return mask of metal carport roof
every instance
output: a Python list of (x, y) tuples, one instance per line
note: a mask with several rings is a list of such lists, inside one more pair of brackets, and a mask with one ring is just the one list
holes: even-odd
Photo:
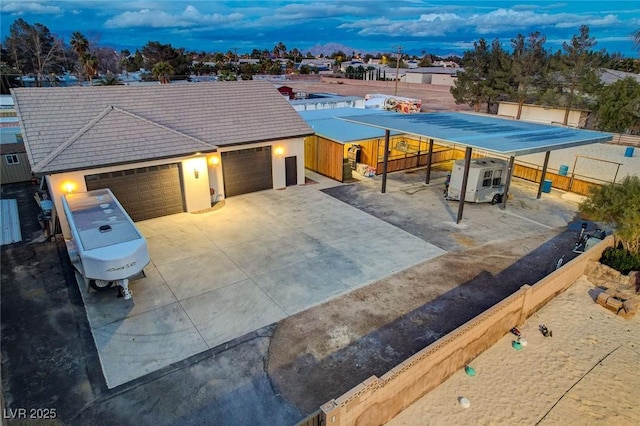
[[(386, 181), (389, 135), (391, 130), (430, 138), (429, 158), (431, 158), (433, 146), (433, 138), (466, 146), (464, 174), (458, 211), (457, 224), (462, 220), (463, 209), (469, 169), (473, 149), (480, 149), (509, 156), (510, 160), (503, 196), (502, 207), (506, 207), (515, 157), (521, 155), (546, 152), (538, 190), (538, 198), (540, 198), (549, 158), (550, 151), (560, 149), (609, 141), (614, 136), (607, 133), (505, 119), (483, 115), (455, 112), (434, 112), (434, 113), (344, 116), (339, 118), (350, 122), (385, 129), (385, 154), (383, 164), (382, 193), (386, 192)], [(430, 159), (427, 166), (426, 183), (429, 184), (431, 165)]]
[(433, 113), (406, 114), (375, 114), (337, 117), (343, 120), (375, 127), (432, 138), (463, 145), (476, 149), (481, 149), (510, 156), (516, 156), (609, 141), (614, 136), (607, 133), (562, 127), (458, 112), (435, 112)]
[[(385, 134), (384, 129), (380, 129), (366, 125), (357, 124), (350, 121), (340, 120), (340, 118), (347, 117), (351, 118), (365, 116), (380, 117), (386, 115), (398, 115), (394, 112), (344, 107), (302, 111), (298, 111), (300, 115), (314, 131), (316, 135), (329, 139), (338, 143), (344, 144), (379, 138), (384, 138)], [(391, 134), (396, 135), (401, 132), (392, 131)]]

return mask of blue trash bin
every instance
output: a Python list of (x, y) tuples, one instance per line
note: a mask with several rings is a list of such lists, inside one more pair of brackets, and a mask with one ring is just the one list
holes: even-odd
[(551, 192), (552, 185), (552, 181), (550, 180), (544, 180), (543, 183), (542, 188), (542, 192), (549, 193)]
[(633, 157), (634, 151), (634, 147), (627, 147), (625, 151), (624, 157)]
[(567, 176), (569, 167), (566, 165), (560, 165), (559, 171), (559, 175), (563, 176)]

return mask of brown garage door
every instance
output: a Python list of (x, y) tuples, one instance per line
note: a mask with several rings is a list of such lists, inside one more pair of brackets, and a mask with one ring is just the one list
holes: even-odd
[(158, 166), (146, 167), (92, 175), (87, 175), (85, 179), (88, 190), (110, 188), (114, 194), (134, 221), (138, 221), (171, 214), (179, 213), (184, 211), (183, 197), (180, 180), (180, 164), (168, 164)]
[(271, 146), (262, 147), (225, 152), (221, 154), (222, 158), (225, 192), (226, 197), (248, 193), (273, 188), (272, 175)]

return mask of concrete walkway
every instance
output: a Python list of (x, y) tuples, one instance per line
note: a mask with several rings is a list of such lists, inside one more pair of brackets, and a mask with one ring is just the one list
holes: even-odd
[(319, 191), (337, 183), (316, 174), (310, 174), (317, 183), (249, 194), (228, 199), (222, 208), (197, 214), (185, 213), (139, 222), (138, 227), (148, 240), (151, 263), (145, 270), (146, 278), (131, 282), (130, 287), (134, 293), (133, 302), (117, 298), (115, 289), (103, 292), (91, 291), (79, 284), (107, 386), (113, 388), (209, 349), (217, 347), (243, 335), (444, 253), (445, 251), (388, 223)]

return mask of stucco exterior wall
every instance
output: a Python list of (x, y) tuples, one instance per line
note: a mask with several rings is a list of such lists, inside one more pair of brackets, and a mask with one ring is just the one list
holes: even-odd
[[(181, 180), (186, 212), (195, 212), (210, 208), (213, 201), (224, 199), (224, 187), (221, 156), (219, 152), (209, 154), (200, 154), (187, 157), (159, 160), (61, 173), (46, 176), (47, 184), (59, 218), (64, 238), (70, 238), (69, 226), (63, 213), (61, 197), (68, 192), (87, 192), (85, 176), (89, 175), (163, 164), (181, 163)], [(218, 150), (221, 152), (265, 146), (272, 146), (272, 168), (273, 188), (278, 189), (286, 187), (285, 157), (296, 156), (297, 176), (298, 184), (305, 184), (304, 149), (304, 143), (303, 138), (294, 138), (272, 142), (267, 142), (237, 146), (225, 147)]]
[[(62, 196), (69, 192), (87, 192), (85, 176), (94, 174), (111, 172), (133, 168), (154, 166), (162, 164), (181, 163), (183, 191), (185, 199), (185, 207), (188, 212), (203, 210), (211, 206), (209, 192), (208, 175), (205, 156), (197, 156), (199, 157), (179, 158), (160, 160), (138, 163), (91, 169), (55, 174), (46, 176), (47, 184), (60, 221), (62, 232), (65, 238), (70, 238), (71, 236), (68, 224), (62, 208)], [(194, 169), (199, 169), (199, 178), (195, 179)]]
[(414, 72), (410, 72), (406, 74), (406, 83), (416, 83), (423, 84), (421, 83), (427, 84), (431, 83), (431, 74), (426, 74)]
[[(526, 121), (548, 124), (559, 124), (563, 123), (564, 119), (565, 110), (560, 108), (551, 108), (538, 105), (534, 105), (524, 104), (521, 114), (521, 120)], [(584, 123), (588, 114), (586, 111), (578, 110), (570, 110), (567, 125), (573, 127), (584, 127)], [(518, 104), (509, 102), (499, 102), (498, 115), (501, 116), (514, 118), (517, 116)]]
[(439, 85), (452, 87), (456, 81), (456, 77), (451, 75), (445, 74), (433, 74), (431, 80), (431, 84), (434, 85)]

